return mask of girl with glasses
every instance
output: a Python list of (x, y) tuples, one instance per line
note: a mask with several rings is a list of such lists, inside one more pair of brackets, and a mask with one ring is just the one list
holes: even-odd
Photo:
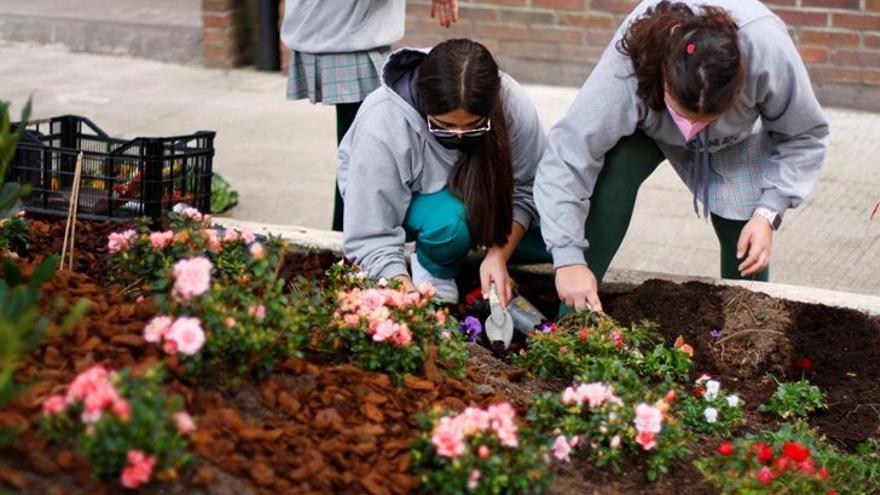
[(596, 289), (625, 236), (640, 184), (667, 158), (693, 194), (692, 203), (697, 215), (711, 220), (721, 246), (721, 277), (767, 280), (772, 237), (787, 209), (798, 206), (816, 183), (825, 155), (829, 125), (816, 99), (806, 70), (783, 22), (758, 0), (690, 0), (679, 2), (645, 0), (627, 18), (580, 91), (568, 114), (549, 132), (547, 149), (536, 176), (535, 194), (545, 240), (556, 269), (556, 285), (561, 300), (576, 308), (602, 309)]
[[(399, 280), (410, 290), (428, 281), (435, 285), (437, 297), (444, 302), (458, 302), (458, 290), (454, 280), (469, 250), (480, 245), (488, 250), (479, 272), (484, 293), (494, 281), (504, 304), (512, 297), (506, 263), (515, 253), (523, 259), (545, 255), (537, 228), (530, 230), (537, 217), (532, 194), (533, 177), (544, 148), (544, 136), (535, 108), (522, 88), (499, 68), (489, 51), (479, 43), (464, 39), (445, 41), (429, 51), (402, 49), (392, 54), (383, 70), (383, 86), (366, 98), (352, 126), (340, 145), (338, 182), (344, 201), (343, 239), (345, 256), (376, 277)], [(409, 240), (415, 241), (411, 276), (404, 260), (404, 243)]]

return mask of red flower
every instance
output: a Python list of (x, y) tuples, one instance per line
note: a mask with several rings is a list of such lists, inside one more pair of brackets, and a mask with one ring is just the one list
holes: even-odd
[(719, 454), (726, 456), (733, 454), (734, 450), (733, 444), (729, 441), (726, 441), (719, 444), (718, 449), (717, 448)]
[(817, 471), (817, 475), (820, 479), (825, 480), (827, 480), (830, 476), (830, 475), (829, 471), (825, 468), (821, 468)]
[(785, 471), (789, 466), (791, 461), (786, 457), (781, 457), (776, 461), (775, 465), (776, 469), (781, 473)]
[(828, 495), (839, 495), (837, 491), (835, 490), (830, 490), (825, 494)]
[(757, 453), (757, 457), (759, 461), (763, 464), (765, 464), (772, 460), (775, 454), (772, 447), (764, 443), (758, 443), (753, 446), (754, 451)]
[(674, 401), (676, 397), (676, 393), (675, 389), (670, 389), (665, 396), (663, 400), (668, 404), (670, 404)]
[(815, 468), (813, 459), (809, 458), (804, 461), (798, 464), (798, 468), (803, 472), (809, 474), (815, 474)]
[(809, 358), (804, 357), (792, 360), (792, 367), (803, 370), (805, 372), (811, 372), (814, 367), (812, 362)]
[(579, 333), (578, 338), (580, 342), (583, 342), (587, 340), (589, 336), (589, 331), (585, 329), (582, 329)]
[(758, 481), (765, 485), (770, 484), (773, 478), (772, 474), (770, 470), (767, 466), (762, 467), (757, 476)]
[(810, 455), (810, 450), (796, 442), (789, 442), (784, 444), (783, 451), (784, 456), (796, 463), (804, 462)]
[(466, 295), (465, 299), (467, 306), (473, 306), (476, 302), (478, 300), (483, 298), (481, 288), (478, 287), (470, 292)]

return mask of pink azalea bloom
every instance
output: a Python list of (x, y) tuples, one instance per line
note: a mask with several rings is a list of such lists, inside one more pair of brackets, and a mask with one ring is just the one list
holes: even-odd
[(422, 299), (422, 295), (417, 292), (410, 292), (403, 295), (402, 307), (407, 307), (411, 306), (418, 305)]
[(488, 411), (490, 422), (490, 426), (496, 434), (501, 444), (505, 446), (514, 448), (518, 446), (517, 427), (515, 423), (515, 411), (509, 403), (505, 402), (500, 404), (489, 406)]
[(368, 312), (371, 312), (383, 306), (386, 302), (386, 292), (381, 290), (373, 289), (369, 289), (363, 292), (361, 300), (361, 307)]
[(170, 339), (166, 339), (163, 344), (163, 351), (170, 355), (175, 355), (178, 351), (178, 347), (176, 342)]
[(215, 252), (218, 252), (222, 250), (220, 235), (216, 229), (205, 229), (204, 232), (209, 249)]
[(459, 426), (458, 422), (454, 421), (452, 417), (443, 417), (434, 427), (431, 440), (438, 455), (455, 459), (464, 453), (465, 449), (464, 438), (464, 434)]
[(656, 447), (655, 434), (649, 431), (639, 431), (637, 435), (635, 440), (637, 444), (641, 445), (644, 450), (647, 451), (651, 450)]
[(42, 407), (42, 411), (44, 415), (54, 415), (62, 412), (66, 409), (67, 404), (63, 395), (58, 394), (51, 396), (44, 400)]
[(143, 303), (146, 300), (144, 296), (142, 295), (141, 295), (136, 298), (136, 303), (141, 304), (139, 303)]
[(434, 296), (436, 292), (435, 288), (433, 284), (429, 282), (425, 282), (420, 285), (419, 290), (422, 296), (426, 298), (426, 299), (430, 299)]
[(199, 351), (205, 342), (205, 335), (202, 329), (200, 319), (191, 317), (183, 317), (176, 320), (165, 337), (167, 341), (173, 341), (176, 345), (176, 349), (183, 354), (188, 355), (193, 355)]
[(377, 282), (378, 287), (383, 288), (388, 286), (388, 281), (384, 277), (380, 277)]
[(636, 429), (640, 432), (660, 433), (662, 426), (662, 412), (656, 407), (645, 403), (641, 403), (636, 408), (636, 418), (634, 422)]
[(618, 330), (615, 330), (612, 334), (612, 339), (614, 346), (618, 349), (622, 348), (624, 344), (622, 333)]
[(197, 257), (179, 261), (173, 265), (174, 282), (173, 293), (184, 301), (188, 301), (192, 296), (199, 296), (207, 292), (210, 287), (212, 265), (211, 261), (204, 257)]
[(772, 482), (772, 472), (767, 466), (763, 466), (759, 472), (757, 476), (758, 479), (761, 484), (768, 485)]
[(382, 342), (393, 338), (398, 331), (400, 327), (398, 324), (389, 319), (382, 322), (377, 326), (374, 334), (373, 335), (373, 340), (377, 342)]
[[(371, 323), (374, 322), (380, 323), (391, 318), (391, 312), (386, 306), (382, 306), (370, 312), (367, 316)], [(375, 326), (373, 326), (373, 330), (375, 330)]]
[(481, 460), (485, 460), (489, 458), (491, 456), (491, 452), (489, 448), (485, 445), (480, 445), (478, 449), (478, 456)]
[(125, 488), (134, 489), (150, 480), (156, 460), (156, 456), (149, 456), (138, 450), (130, 450), (127, 456), (127, 463), (120, 476), (121, 483)]
[(438, 324), (442, 325), (445, 324), (446, 320), (447, 320), (447, 316), (445, 312), (441, 310), (438, 310), (435, 315), (437, 320)]
[(387, 298), (386, 304), (391, 307), (397, 308), (401, 308), (405, 307), (406, 303), (405, 298), (405, 293), (398, 291), (389, 291)]
[(399, 326), (399, 327), (397, 332), (394, 337), (394, 342), (399, 346), (408, 345), (412, 340), (412, 334), (405, 322), (404, 323)]
[(360, 318), (355, 314), (348, 314), (343, 317), (345, 324), (351, 328), (356, 328), (360, 323)]
[(255, 241), (256, 237), (254, 233), (251, 229), (247, 228), (245, 228), (241, 231), (241, 235), (242, 241), (243, 239), (246, 244), (250, 244)]
[(265, 250), (262, 244), (257, 241), (250, 246), (249, 250), (251, 254), (254, 259), (259, 261), (264, 259), (266, 255)]
[(618, 434), (611, 438), (610, 445), (611, 449), (615, 449), (619, 447), (621, 442), (621, 438)]
[(490, 418), (488, 412), (482, 409), (474, 407), (468, 407), (454, 419), (455, 420), (465, 435), (472, 435), (478, 432), (484, 431), (490, 427)]
[(112, 409), (113, 414), (121, 421), (126, 421), (130, 418), (131, 410), (129, 403), (123, 399), (119, 399), (113, 404)]
[(182, 210), (181, 214), (197, 222), (202, 222), (203, 218), (202, 214), (196, 208), (190, 207), (186, 207)]
[(477, 489), (479, 487), (479, 483), (481, 478), (481, 473), (478, 469), (473, 469), (470, 473), (467, 488), (472, 491)]
[(575, 404), (576, 403), (580, 403), (579, 395), (576, 391), (574, 387), (567, 387), (564, 391), (562, 397), (562, 402), (567, 405)]
[(186, 411), (181, 411), (174, 414), (173, 418), (175, 422), (179, 433), (184, 434), (191, 432), (196, 430), (196, 426), (192, 418)]
[(129, 229), (121, 233), (111, 233), (108, 237), (108, 251), (112, 254), (128, 250), (136, 238), (137, 234), (134, 230)]
[(264, 305), (260, 304), (254, 305), (249, 307), (247, 311), (249, 315), (254, 316), (257, 321), (260, 322), (264, 320), (266, 315), (266, 309)]
[(151, 319), (144, 330), (144, 340), (148, 342), (155, 343), (160, 342), (168, 332), (173, 322), (172, 318), (168, 316), (158, 316)]
[(570, 454), (572, 450), (571, 446), (563, 435), (559, 435), (556, 439), (554, 443), (552, 448), (553, 454), (558, 460), (566, 462), (570, 462)]
[(223, 235), (223, 242), (233, 242), (238, 241), (242, 239), (241, 232), (234, 228), (226, 229)]
[(607, 400), (613, 397), (612, 389), (599, 382), (580, 385), (576, 392), (580, 403), (587, 402), (591, 408), (595, 408), (599, 407)]
[(110, 383), (110, 374), (106, 369), (99, 365), (95, 365), (77, 376), (71, 384), (69, 388), (65, 399), (68, 404), (78, 400), (84, 400), (89, 396), (111, 384)]
[(150, 242), (152, 247), (154, 251), (158, 251), (171, 244), (174, 235), (174, 231), (167, 231), (163, 232), (154, 232), (150, 234)]

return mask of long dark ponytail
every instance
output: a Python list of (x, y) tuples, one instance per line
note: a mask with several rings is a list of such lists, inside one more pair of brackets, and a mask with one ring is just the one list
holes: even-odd
[(630, 24), (617, 49), (632, 58), (638, 83), (638, 94), (652, 110), (661, 111), (665, 108), (664, 93), (665, 88), (677, 102), (690, 112), (706, 115), (717, 115), (732, 109), (745, 78), (745, 64), (739, 48), (737, 23), (726, 10), (717, 7), (701, 6), (699, 15), (684, 3), (663, 0)]
[(472, 238), (478, 244), (488, 246), (504, 245), (511, 231), (513, 216), (513, 176), (510, 148), (501, 89), (501, 77), (498, 66), (491, 54), (482, 44), (466, 39), (452, 39), (436, 45), (419, 67), (416, 85), (421, 104), (428, 115), (441, 115), (461, 108), (473, 115), (490, 117), (491, 129), (472, 150), (462, 152), (449, 177), (449, 189), (465, 203)]

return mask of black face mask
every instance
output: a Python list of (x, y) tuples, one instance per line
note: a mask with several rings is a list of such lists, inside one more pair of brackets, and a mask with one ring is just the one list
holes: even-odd
[(459, 137), (454, 136), (444, 137), (434, 136), (437, 141), (445, 148), (450, 149), (456, 149), (462, 151), (471, 151), (480, 145), (482, 136), (472, 137), (465, 136)]

